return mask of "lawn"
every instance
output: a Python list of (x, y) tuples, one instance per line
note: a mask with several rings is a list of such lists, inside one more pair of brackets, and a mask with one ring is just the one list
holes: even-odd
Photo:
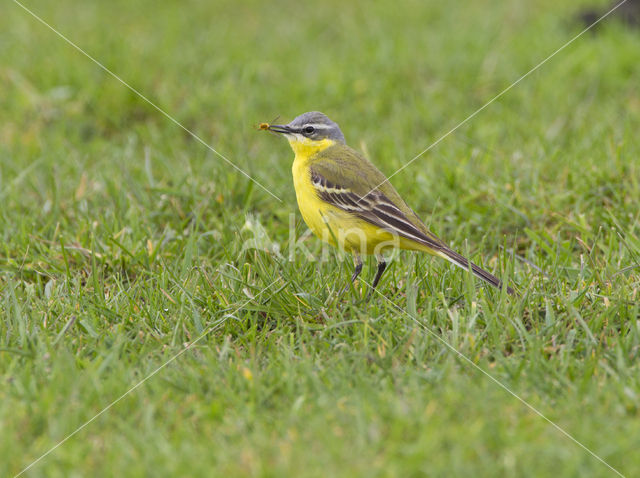
[(518, 1), (202, 2), (98, 2), (25, 0), (25, 5), (186, 128), (180, 127), (13, 2), (3, 2), (0, 18), (0, 476), (15, 476), (81, 426), (86, 425), (21, 476), (341, 476), (582, 476), (639, 476), (640, 467), (640, 33), (612, 20), (579, 38), (391, 179), (392, 183), (437, 235), (519, 289), (519, 298), (491, 289), (440, 259), (404, 252), (394, 257), (371, 303), (363, 303), (376, 263), (367, 261), (361, 280), (344, 298), (337, 295), (353, 270), (350, 258), (310, 237), (297, 209), (291, 176), (292, 152), (283, 139), (255, 129), (261, 121), (288, 121), (304, 111), (321, 110), (340, 124), (349, 144), (362, 151), (389, 176), (577, 34), (584, 26), (574, 18), (585, 1)]

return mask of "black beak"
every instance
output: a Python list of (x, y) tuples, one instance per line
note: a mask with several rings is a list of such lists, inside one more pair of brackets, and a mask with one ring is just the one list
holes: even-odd
[(278, 133), (287, 134), (293, 133), (293, 130), (287, 125), (270, 125), (268, 129), (271, 131)]

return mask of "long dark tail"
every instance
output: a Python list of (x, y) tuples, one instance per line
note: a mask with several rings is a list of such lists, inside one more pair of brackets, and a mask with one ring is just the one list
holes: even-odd
[[(461, 268), (465, 270), (469, 270), (469, 265), (471, 265), (471, 269), (474, 275), (495, 287), (501, 290), (504, 286), (502, 281), (490, 273), (481, 268), (458, 253), (448, 248), (443, 248), (438, 250), (439, 255)], [(515, 296), (515, 291), (510, 287), (506, 286), (507, 293)]]

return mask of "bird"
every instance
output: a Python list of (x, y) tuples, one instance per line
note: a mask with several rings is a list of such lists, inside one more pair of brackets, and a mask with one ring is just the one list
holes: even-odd
[[(343, 289), (343, 294), (356, 281), (363, 268), (362, 255), (376, 255), (377, 269), (367, 299), (371, 298), (387, 266), (384, 253), (393, 248), (425, 252), (445, 259), (465, 270), (471, 270), (474, 276), (499, 289), (504, 287), (502, 281), (455, 251), (430, 231), (419, 217), (407, 204), (381, 171), (361, 153), (348, 146), (339, 125), (318, 110), (301, 114), (287, 124), (275, 124), (261, 123), (258, 128), (285, 136), (294, 152), (292, 168), (293, 180), (299, 210), (306, 224), (314, 234), (324, 241), (353, 254), (355, 267), (350, 283)], [(514, 294), (512, 287), (505, 287), (508, 294)]]

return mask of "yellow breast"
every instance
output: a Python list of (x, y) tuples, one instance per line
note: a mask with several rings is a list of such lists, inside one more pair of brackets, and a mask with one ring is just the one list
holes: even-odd
[(299, 209), (305, 222), (314, 234), (324, 241), (334, 245), (338, 245), (347, 251), (368, 254), (381, 252), (374, 249), (382, 243), (387, 244), (383, 249), (399, 246), (397, 239), (390, 233), (361, 219), (350, 213), (337, 208), (323, 201), (319, 198), (311, 181), (310, 164), (314, 155), (334, 143), (328, 139), (321, 142), (305, 143), (289, 141), (295, 153), (292, 169), (295, 190)]
[(336, 209), (319, 199), (312, 184), (309, 166), (310, 155), (301, 154), (297, 153), (295, 157), (292, 168), (293, 179), (295, 188), (298, 206), (304, 221), (314, 234), (322, 239), (335, 244), (331, 237), (328, 230), (326, 223), (334, 213), (331, 209)]

